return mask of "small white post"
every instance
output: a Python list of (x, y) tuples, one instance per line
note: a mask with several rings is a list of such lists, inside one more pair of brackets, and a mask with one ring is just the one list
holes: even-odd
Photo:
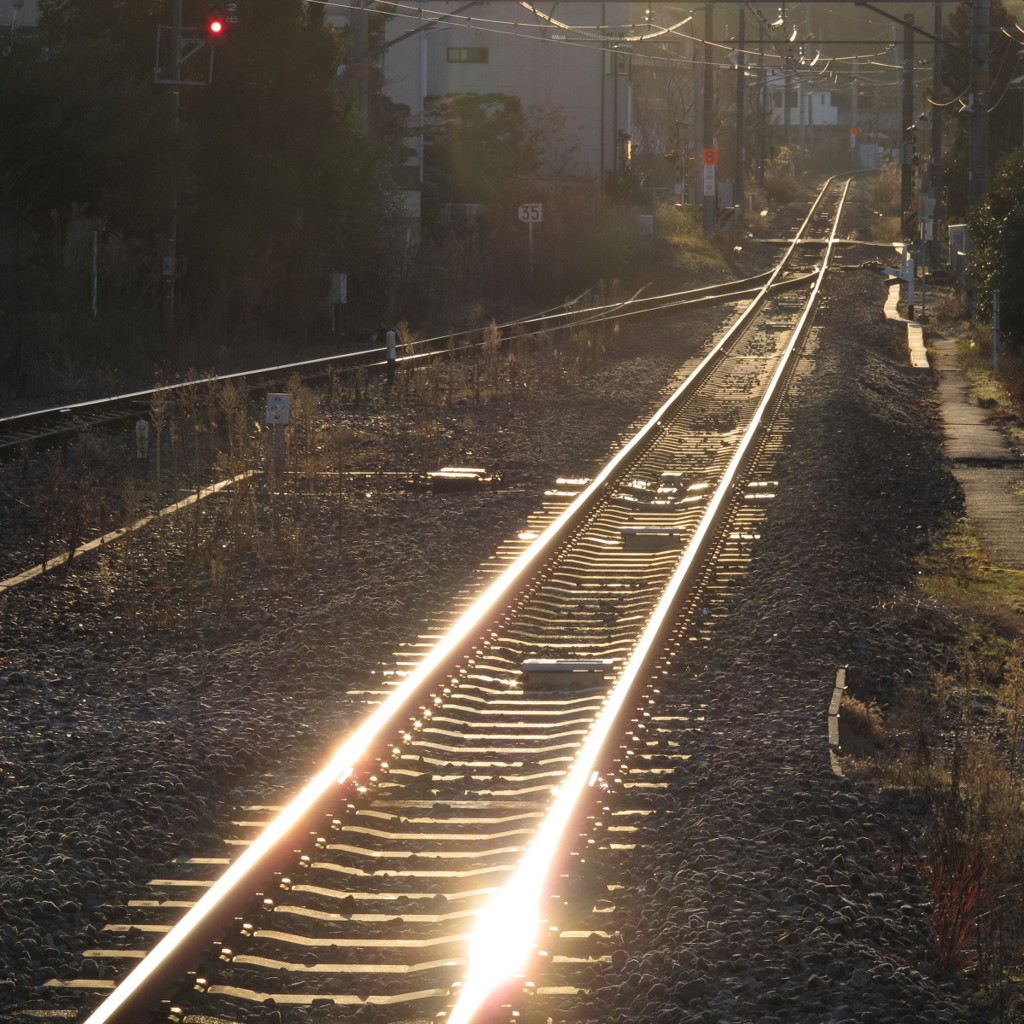
[(907, 307), (908, 305), (908, 319), (913, 320), (915, 317), (915, 285), (916, 263), (912, 252), (908, 249), (906, 253)]
[(98, 315), (98, 230), (94, 228), (92, 243), (92, 268), (91, 291), (91, 311), (94, 318)]
[(993, 372), (999, 372), (1001, 336), (1000, 293), (998, 289), (993, 291), (992, 296), (992, 362)]

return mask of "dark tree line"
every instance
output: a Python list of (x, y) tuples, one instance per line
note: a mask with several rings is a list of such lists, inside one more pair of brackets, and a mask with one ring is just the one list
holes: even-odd
[[(0, 366), (13, 376), (46, 372), (39, 359), (44, 351), (55, 364), (130, 358), (128, 342), (164, 353), (168, 365), (206, 352), (213, 343), (241, 357), (273, 336), (307, 337), (326, 328), (329, 272), (348, 272), (352, 302), (372, 320), (382, 299), (395, 200), (393, 182), (403, 128), (398, 111), (378, 111), (372, 140), (366, 136), (363, 113), (345, 82), (348, 36), (325, 25), (321, 7), (294, 0), (243, 0), (239, 21), (216, 43), (210, 85), (182, 87), (179, 116), (175, 115), (172, 87), (153, 81), (158, 26), (171, 24), (171, 0), (42, 0), (39, 34), (14, 38), (0, 53)], [(176, 216), (181, 260), (176, 281), (174, 338), (161, 332), (161, 260), (173, 212)], [(210, 58), (206, 48), (186, 67), (186, 77), (206, 77)], [(199, 0), (184, 0), (185, 25), (199, 24)]]
[[(944, 48), (943, 66), (945, 95), (944, 105), (936, 109), (945, 119), (944, 125), (949, 144), (944, 160), (949, 214), (954, 221), (963, 221), (967, 211), (968, 153), (972, 117), (969, 109), (963, 107), (971, 101), (972, 71), (969, 52), (972, 48), (971, 7), (960, 3), (945, 20), (944, 36), (951, 45)], [(990, 10), (990, 74), (988, 108), (988, 149), (990, 169), (995, 168), (1004, 157), (1022, 145), (1022, 107), (1024, 92), (1012, 82), (1024, 69), (1019, 59), (1021, 47), (1013, 18), (1000, 0), (992, 0)]]
[(953, 45), (944, 48), (944, 106), (934, 108), (934, 116), (943, 116), (945, 134), (949, 144), (943, 160), (948, 222), (967, 221), (970, 231), (969, 275), (974, 295), (974, 310), (986, 317), (991, 311), (991, 291), (1000, 290), (1004, 340), (1011, 349), (1024, 350), (1024, 206), (1021, 202), (1024, 186), (1024, 92), (1015, 81), (1022, 72), (1020, 33), (1002, 0), (992, 0), (990, 12), (991, 27), (990, 72), (988, 111), (988, 174), (986, 195), (981, 203), (968, 207), (968, 169), (971, 120), (972, 62), (971, 7), (965, 3), (957, 6), (945, 21), (944, 38)]

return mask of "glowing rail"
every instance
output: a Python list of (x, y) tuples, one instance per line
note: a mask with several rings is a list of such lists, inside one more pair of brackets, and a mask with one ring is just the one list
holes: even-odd
[[(751, 305), (643, 427), (603, 467), (574, 501), (482, 592), (449, 631), (378, 707), (340, 744), (324, 766), (89, 1017), (85, 1024), (137, 1024), (251, 899), (253, 895), (287, 859), (335, 798), (338, 787), (352, 780), (365, 765), (382, 736), (416, 705), (444, 669), (472, 650), (485, 625), (499, 617), (533, 571), (574, 527), (581, 513), (598, 500), (610, 479), (657, 431), (679, 398), (708, 373), (737, 332), (743, 330), (780, 276), (785, 263), (824, 197), (824, 187), (788, 250)], [(513, 971), (506, 970), (515, 959), (520, 966), (532, 947), (547, 877), (555, 853), (566, 836), (566, 825), (591, 782), (605, 743), (637, 677), (664, 628), (680, 586), (705, 543), (712, 524), (706, 514), (630, 658), (615, 683), (573, 769), (555, 793), (548, 814), (511, 881), (483, 911), (470, 946), (470, 965), (466, 983), (450, 1020), (456, 1024), (470, 1020)], [(715, 494), (721, 503), (743, 461), (739, 452)], [(766, 397), (746, 434), (753, 438), (770, 398)], [(810, 304), (782, 360), (787, 362), (809, 312)], [(834, 238), (834, 231), (813, 294), (815, 298)], [(495, 949), (503, 959), (503, 971), (494, 970)], [(781, 367), (768, 390), (770, 396), (782, 374)]]
[(604, 706), (594, 723), (569, 774), (555, 792), (547, 814), (513, 876), (499, 894), (481, 911), (469, 942), (468, 969), (447, 1024), (470, 1024), (495, 996), (508, 990), (509, 983), (527, 964), (534, 949), (551, 870), (568, 838), (579, 806), (595, 782), (605, 746), (617, 730), (618, 719), (635, 684), (651, 658), (675, 612), (679, 596), (699, 561), (724, 507), (760, 433), (768, 411), (780, 391), (816, 303), (835, 240), (835, 230), (850, 186), (847, 180), (813, 289), (765, 392), (693, 536), (683, 552), (637, 644), (605, 700)]

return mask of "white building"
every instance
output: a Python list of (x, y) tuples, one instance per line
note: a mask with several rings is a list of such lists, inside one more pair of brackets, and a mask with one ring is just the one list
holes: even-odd
[[(767, 86), (770, 99), (771, 119), (773, 125), (788, 124), (792, 127), (836, 126), (840, 124), (840, 111), (834, 100), (832, 89), (815, 88), (805, 84), (806, 76), (799, 73), (788, 74), (775, 72), (768, 77)], [(787, 98), (789, 107), (788, 118), (786, 110)]]
[(33, 30), (38, 24), (38, 0), (0, 0), (0, 35), (6, 31), (19, 30)]
[[(409, 109), (418, 179), (423, 182), (424, 138), (420, 132), (426, 98), (462, 93), (500, 93), (516, 97), (534, 117), (555, 116), (564, 126), (563, 138), (552, 154), (554, 166), (544, 170), (591, 181), (595, 188), (625, 158), (624, 142), (631, 130), (631, 87), (628, 37), (632, 31), (632, 5), (625, 3), (539, 3), (529, 10), (522, 6), (435, 2), (423, 7), (367, 7), (370, 16), (384, 14), (383, 32), (373, 45), (366, 43), (369, 58), (379, 71), (382, 94)], [(351, 18), (354, 66), (361, 62), (360, 39), (369, 39), (369, 33), (357, 24), (362, 12), (328, 15), (337, 22)], [(417, 199), (409, 194), (409, 213), (415, 216)], [(406, 183), (415, 192), (415, 179)]]

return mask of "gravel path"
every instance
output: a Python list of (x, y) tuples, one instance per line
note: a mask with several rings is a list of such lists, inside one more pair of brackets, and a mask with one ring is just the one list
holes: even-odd
[[(544, 379), (518, 398), (453, 412), (432, 442), (445, 462), (471, 461), (505, 473), (507, 488), (469, 495), (431, 496), (380, 487), (294, 505), (291, 558), (239, 554), (230, 584), (217, 586), (217, 564), (209, 565), (210, 595), (175, 584), (175, 560), (194, 539), (185, 522), (162, 524), (157, 547), (140, 538), (131, 556), (89, 559), (13, 591), (0, 613), (0, 803), (0, 1021), (29, 1021), (28, 1010), (67, 1005), (41, 987), (48, 978), (80, 976), (81, 958), (107, 919), (174, 855), (212, 853), (233, 809), (287, 787), (358, 711), (358, 698), (347, 697), (431, 611), (441, 609), (504, 535), (518, 529), (556, 475), (591, 472), (620, 433), (663, 394), (689, 348), (723, 312), (705, 311), (684, 322), (659, 323), (619, 336), (608, 359), (584, 379)], [(683, 670), (666, 695), (681, 708), (708, 704), (702, 752), (658, 799), (643, 853), (614, 870), (636, 888), (617, 921), (625, 946), (576, 1019), (612, 1022), (960, 1021), (969, 1019), (957, 987), (928, 975), (925, 899), (894, 838), (908, 809), (883, 806), (830, 775), (825, 742), (825, 712), (837, 664), (849, 663), (881, 690), (943, 663), (949, 653), (934, 637), (905, 626), (913, 553), (960, 500), (941, 459), (935, 417), (925, 382), (904, 370), (898, 333), (881, 321), (881, 280), (858, 271), (839, 278), (845, 294), (824, 309), (817, 369), (806, 384), (780, 491), (734, 618), (723, 625), (716, 663), (697, 675)], [(393, 439), (390, 466), (423, 468), (397, 412), (378, 407), (366, 427)], [(5, 469), (8, 505), (18, 483)]]

